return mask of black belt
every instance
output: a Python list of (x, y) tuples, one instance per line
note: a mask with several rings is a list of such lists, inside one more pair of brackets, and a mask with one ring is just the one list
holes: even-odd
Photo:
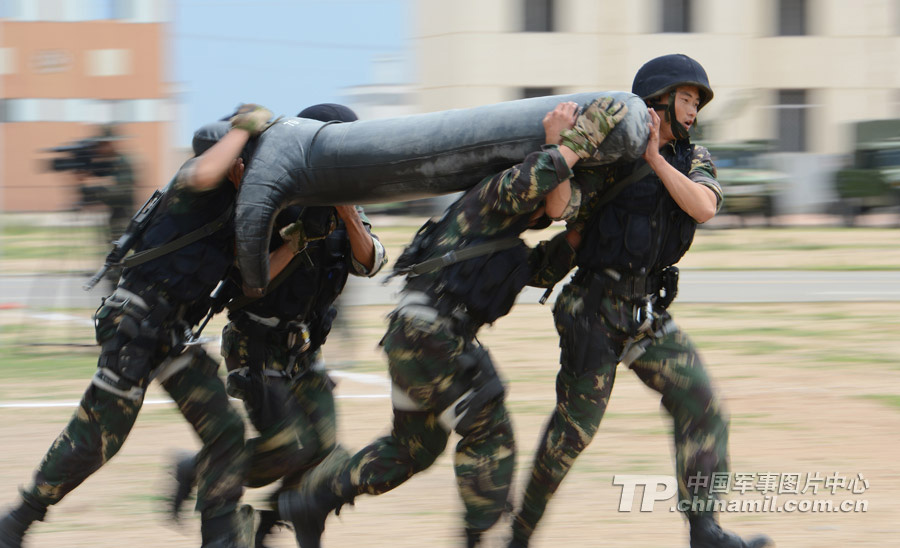
[(662, 287), (663, 283), (661, 272), (654, 272), (643, 276), (617, 272), (611, 269), (597, 272), (580, 269), (573, 279), (574, 283), (587, 288), (590, 293), (601, 292), (608, 292), (612, 294), (630, 299), (635, 299), (658, 293)]

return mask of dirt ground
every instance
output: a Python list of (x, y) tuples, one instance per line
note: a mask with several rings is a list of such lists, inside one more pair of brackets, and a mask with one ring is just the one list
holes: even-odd
[[(870, 484), (863, 494), (852, 494), (845, 488), (805, 497), (820, 501), (867, 500), (867, 511), (854, 513), (726, 513), (722, 524), (741, 533), (766, 532), (783, 548), (895, 547), (900, 529), (900, 478), (896, 464), (900, 441), (900, 323), (894, 304), (824, 304), (675, 306), (676, 319), (697, 341), (731, 418), (730, 452), (733, 472), (838, 476), (849, 479), (861, 474)], [(613, 474), (673, 474), (670, 428), (656, 396), (630, 372), (620, 368), (609, 409), (599, 432), (558, 492), (534, 539), (533, 546), (618, 546), (663, 548), (687, 546), (687, 528), (680, 514), (669, 511), (672, 500), (657, 503), (654, 512), (617, 511), (622, 488), (612, 485)], [(70, 495), (31, 531), (27, 545), (33, 548), (86, 546), (119, 547), (135, 542), (143, 548), (199, 546), (199, 520), (194, 516), (178, 529), (166, 523), (162, 497), (171, 484), (166, 468), (174, 450), (198, 448), (194, 435), (170, 404), (147, 404), (121, 454)], [(461, 509), (453, 476), (450, 450), (429, 470), (382, 497), (359, 497), (355, 506), (330, 519), (323, 543), (330, 547), (380, 547), (460, 546)], [(558, 349), (548, 306), (524, 305), (484, 333), (483, 340), (491, 349), (509, 385), (508, 400), (519, 446), (516, 494), (519, 498), (537, 438), (554, 401), (553, 380), (558, 367)], [(384, 359), (374, 348), (384, 329), (387, 307), (357, 307), (347, 310), (345, 328), (333, 334), (325, 352), (338, 374), (340, 440), (352, 450), (389, 431), (390, 413)], [(0, 408), (0, 507), (9, 505), (73, 410), (69, 406), (46, 408)], [(89, 377), (3, 373), (0, 402), (52, 400), (77, 401)], [(509, 531), (506, 519), (491, 532), (487, 546), (501, 546)], [(295, 546), (291, 532), (280, 531), (270, 546)], [(263, 506), (267, 490), (248, 490), (245, 501)], [(762, 493), (732, 494), (731, 500), (761, 499)], [(87, 362), (95, 359), (92, 349), (78, 350)], [(154, 386), (147, 400), (166, 398)]]

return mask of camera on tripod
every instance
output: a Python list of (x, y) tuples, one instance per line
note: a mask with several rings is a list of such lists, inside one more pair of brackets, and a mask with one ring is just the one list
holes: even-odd
[(50, 171), (58, 172), (71, 171), (88, 173), (96, 177), (106, 177), (114, 174), (114, 163), (108, 154), (101, 153), (101, 144), (107, 142), (107, 139), (94, 137), (83, 139), (67, 145), (46, 149), (46, 151), (61, 155), (50, 160), (48, 166)]
[[(77, 174), (100, 178), (116, 176), (117, 162), (120, 156), (111, 142), (121, 139), (111, 125), (103, 125), (96, 135), (56, 147), (43, 150), (57, 155), (46, 163), (45, 170), (55, 172), (72, 172)], [(109, 205), (110, 189), (105, 185), (95, 185), (79, 184), (78, 191), (80, 195), (79, 200), (75, 207), (80, 208), (87, 205), (102, 204)]]

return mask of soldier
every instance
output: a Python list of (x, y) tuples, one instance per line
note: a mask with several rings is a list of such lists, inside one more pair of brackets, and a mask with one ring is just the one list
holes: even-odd
[(120, 151), (116, 143), (121, 137), (117, 136), (112, 125), (104, 125), (100, 134), (95, 140), (97, 144), (96, 153), (104, 168), (104, 174), (113, 179), (112, 184), (105, 187), (100, 199), (109, 209), (109, 233), (110, 241), (114, 241), (122, 235), (127, 227), (134, 209), (134, 171), (130, 159)]
[[(333, 383), (325, 371), (321, 350), (337, 313), (334, 302), (344, 287), (349, 273), (359, 276), (373, 277), (387, 261), (383, 245), (371, 232), (371, 225), (361, 209), (350, 206), (300, 208), (295, 206), (284, 210), (276, 220), (295, 255), (282, 273), (275, 277), (264, 298), (253, 300), (237, 296), (229, 305), (229, 322), (223, 330), (222, 351), (229, 373), (227, 386), (231, 395), (242, 399), (251, 421), (260, 435), (247, 441), (250, 463), (245, 486), (261, 487), (282, 479), (280, 490), (297, 487), (305, 472), (322, 460), (336, 446), (336, 424)], [(177, 519), (181, 505), (192, 489), (198, 459), (192, 455), (179, 461), (175, 475), (177, 484), (173, 499), (173, 516)], [(297, 116), (327, 122), (352, 122), (358, 118), (350, 108), (335, 104), (320, 104), (304, 109)], [(263, 512), (255, 546), (261, 547), (263, 539), (277, 519), (275, 512)], [(279, 246), (283, 238), (274, 235), (271, 247)]]
[[(686, 55), (667, 55), (649, 61), (637, 72), (632, 89), (651, 109), (650, 137), (644, 157), (636, 163), (575, 171), (575, 179), (585, 191), (582, 207), (566, 231), (538, 249), (554, 257), (553, 267), (536, 276), (536, 284), (550, 287), (567, 273), (573, 264), (579, 267), (571, 282), (564, 287), (553, 310), (561, 348), (561, 366), (556, 383), (557, 403), (540, 440), (520, 509), (514, 515), (510, 548), (526, 546), (549, 501), (576, 459), (595, 435), (609, 399), (619, 362), (633, 369), (642, 381), (662, 395), (662, 404), (673, 418), (679, 498), (690, 506), (695, 499), (705, 507), (714, 498), (707, 486), (695, 492), (687, 487), (687, 478), (727, 472), (727, 421), (696, 348), (666, 312), (677, 291), (677, 270), (674, 266), (691, 245), (697, 224), (710, 220), (721, 206), (722, 193), (707, 149), (690, 143), (688, 131), (695, 123), (698, 111), (714, 97), (704, 68)], [(688, 510), (691, 548), (757, 548), (769, 544), (765, 536), (746, 541), (721, 529), (711, 511)]]
[[(108, 207), (107, 231), (105, 235), (107, 242), (114, 242), (125, 232), (134, 211), (134, 170), (130, 159), (120, 151), (116, 143), (123, 138), (116, 134), (113, 125), (104, 125), (97, 136), (90, 140), (94, 143), (89, 171), (76, 171), (75, 175), (80, 184), (79, 189), (84, 204), (100, 203)], [(115, 267), (109, 269), (106, 278), (114, 285), (121, 275), (121, 268)], [(84, 182), (90, 177), (112, 179), (112, 184), (88, 184)]]
[[(112, 125), (103, 125), (97, 135), (84, 141), (90, 144), (88, 162), (74, 172), (80, 184), (79, 189), (82, 198), (79, 205), (100, 203), (109, 207), (108, 232), (107, 236), (110, 242), (119, 238), (126, 229), (134, 208), (133, 198), (134, 182), (134, 174), (131, 162), (119, 149), (115, 142), (122, 140)], [(112, 184), (87, 184), (88, 178), (112, 178)]]
[[(543, 119), (547, 143), (541, 151), (529, 154), (522, 163), (479, 182), (451, 205), (440, 220), (426, 223), (398, 260), (394, 272), (408, 277), (382, 343), (387, 356), (392, 384), (393, 426), (391, 434), (376, 440), (351, 457), (338, 448), (310, 473), (300, 491), (283, 492), (277, 501), (281, 518), (292, 521), (302, 548), (318, 547), (327, 514), (361, 494), (382, 495), (430, 466), (443, 451), (453, 429), (462, 436), (456, 448), (455, 471), (465, 510), (465, 533), (468, 546), (477, 546), (483, 532), (490, 528), (504, 512), (514, 467), (515, 451), (512, 427), (503, 401), (505, 389), (485, 348), (474, 339), (480, 327), (505, 315), (531, 275), (527, 247), (518, 236), (532, 223), (549, 224), (549, 218), (566, 218), (577, 209), (581, 195), (577, 187), (570, 186), (571, 168), (580, 158), (592, 155), (607, 134), (626, 114), (625, 104), (605, 98), (594, 101), (582, 116), (574, 103), (561, 103)], [(559, 134), (576, 124), (563, 141)]]
[(231, 121), (232, 128), (217, 144), (183, 165), (166, 191), (139, 239), (134, 257), (142, 253), (146, 261), (126, 267), (115, 291), (105, 299), (94, 316), (96, 337), (101, 349), (97, 370), (71, 421), (55, 440), (36, 471), (32, 485), (22, 491), (22, 503), (0, 520), (0, 548), (19, 548), (31, 523), (44, 519), (47, 510), (113, 457), (123, 445), (142, 405), (147, 386), (154, 377), (173, 398), (204, 444), (198, 459), (199, 490), (198, 507), (202, 517), (202, 546), (210, 548), (248, 547), (252, 541), (252, 523), (243, 524), (253, 515), (248, 507), (238, 508), (248, 456), (244, 449), (244, 427), (217, 374), (218, 364), (198, 346), (185, 346), (185, 334), (207, 312), (210, 292), (234, 261), (233, 202), (243, 171), (242, 155), (249, 141), (267, 128), (271, 112), (257, 105), (245, 105)]

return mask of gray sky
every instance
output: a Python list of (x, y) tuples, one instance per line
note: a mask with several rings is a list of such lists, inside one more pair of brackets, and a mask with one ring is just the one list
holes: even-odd
[(265, 105), (277, 114), (294, 115), (307, 105), (323, 102), (340, 102), (342, 88), (373, 83), (372, 61), (379, 56), (400, 55), (409, 61), (408, 46), (411, 0), (288, 0), (276, 1), (254, 0), (178, 0), (174, 5), (170, 56), (173, 61), (172, 79), (181, 93), (179, 119), (176, 128), (175, 145), (187, 146), (195, 129), (232, 111), (238, 103), (253, 102)]

